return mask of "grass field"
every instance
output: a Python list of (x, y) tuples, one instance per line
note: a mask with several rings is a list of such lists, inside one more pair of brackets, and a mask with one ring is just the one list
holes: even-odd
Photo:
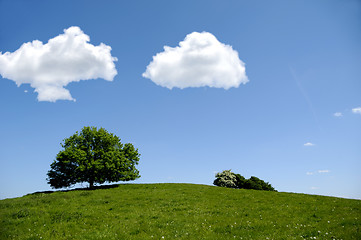
[(0, 239), (346, 239), (361, 239), (361, 201), (322, 196), (249, 190), (243, 190), (191, 184), (125, 184), (106, 189), (88, 190), (77, 190), (65, 192), (37, 193), (19, 198), (0, 200)]

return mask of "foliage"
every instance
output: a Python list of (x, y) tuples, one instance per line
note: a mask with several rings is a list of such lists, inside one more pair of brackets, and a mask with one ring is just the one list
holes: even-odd
[(140, 155), (131, 143), (122, 144), (117, 136), (108, 132), (103, 128), (98, 129), (95, 127), (84, 127), (79, 133), (77, 132), (70, 137), (65, 139), (61, 145), (64, 149), (59, 152), (51, 165), (51, 169), (48, 173), (48, 183), (54, 188), (69, 187), (77, 183), (88, 182), (91, 189), (97, 183), (101, 184), (105, 182), (127, 181), (136, 179), (140, 177), (139, 172), (135, 167), (138, 163)]
[(232, 188), (236, 188), (237, 186), (237, 178), (235, 174), (229, 170), (223, 170), (225, 171), (216, 174), (216, 178), (214, 181), (214, 185), (224, 187)]
[(275, 190), (272, 186), (272, 185), (267, 182), (264, 181), (256, 177), (252, 176), (252, 177), (244, 182), (243, 187), (243, 188), (247, 189), (264, 190), (271, 191), (275, 191)]
[(361, 239), (361, 201), (357, 200), (302, 194), (224, 188), (201, 185), (187, 184), (123, 184), (107, 189), (97, 187), (95, 191), (81, 190), (74, 190), (66, 192), (38, 193), (29, 195), (19, 198), (0, 200), (0, 239), (4, 240), (11, 239), (23, 240), (30, 239), (74, 240), (97, 239), (111, 240), (122, 239), (277, 239)]
[(245, 188), (245, 186), (247, 179), (241, 175), (239, 174), (235, 174), (236, 178), (236, 188), (243, 189), (241, 188)]
[(217, 186), (232, 188), (245, 189), (263, 190), (270, 191), (276, 191), (272, 186), (272, 185), (258, 178), (253, 176), (249, 179), (247, 179), (241, 175), (233, 173), (231, 170), (223, 170), (225, 171), (216, 174), (216, 179), (215, 179), (213, 184)]

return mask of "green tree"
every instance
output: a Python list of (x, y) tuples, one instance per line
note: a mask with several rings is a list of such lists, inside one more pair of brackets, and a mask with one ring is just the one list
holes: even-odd
[(135, 180), (140, 177), (139, 172), (134, 165), (138, 164), (140, 155), (131, 143), (121, 144), (120, 138), (113, 134), (108, 132), (103, 128), (98, 129), (95, 127), (85, 127), (80, 131), (65, 139), (61, 145), (64, 149), (59, 152), (51, 165), (51, 169), (47, 173), (48, 177), (47, 179), (52, 188), (58, 188), (69, 187), (77, 183), (85, 182), (89, 183), (89, 187), (93, 188), (96, 183), (101, 184), (105, 182), (111, 182)]
[(245, 185), (247, 180), (243, 176), (239, 174), (235, 174), (236, 178), (236, 188), (241, 188), (239, 189), (245, 188)]
[(272, 191), (276, 191), (272, 186), (272, 185), (267, 182), (264, 181), (256, 177), (252, 176), (251, 178), (246, 180), (244, 186), (244, 188), (249, 189), (261, 190)]

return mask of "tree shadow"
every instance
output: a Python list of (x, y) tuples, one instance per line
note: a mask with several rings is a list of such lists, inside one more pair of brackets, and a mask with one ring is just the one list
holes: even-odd
[(23, 196), (30, 196), (42, 194), (50, 194), (56, 192), (64, 192), (81, 191), (91, 191), (101, 189), (107, 189), (116, 188), (124, 184), (112, 184), (108, 185), (105, 185), (95, 186), (92, 188), (87, 187), (81, 188), (70, 189), (58, 190), (39, 191), (32, 193), (30, 193)]

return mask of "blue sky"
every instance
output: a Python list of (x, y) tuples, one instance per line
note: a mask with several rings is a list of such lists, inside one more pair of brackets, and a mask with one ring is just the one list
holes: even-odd
[[(50, 66), (57, 69), (43, 76), (58, 90), (66, 89), (62, 100), (43, 87), (50, 87), (36, 80), (40, 71), (46, 71), (50, 68), (33, 67), (34, 56), (30, 54), (22, 63), (10, 65), (0, 58), (0, 107), (1, 111), (0, 138), (0, 198), (16, 197), (36, 191), (51, 190), (46, 180), (46, 174), (61, 147), (61, 141), (85, 126), (103, 127), (121, 138), (123, 142), (132, 142), (139, 150), (141, 157), (138, 167), (142, 176), (136, 183), (180, 182), (212, 185), (216, 172), (229, 169), (246, 177), (256, 176), (269, 182), (279, 191), (357, 198), (361, 198), (361, 2), (356, 0), (284, 1), (32, 1), (0, 0), (0, 49), (4, 60), (25, 44), (37, 39), (44, 45), (73, 26), (90, 37), (89, 44), (94, 47), (104, 46), (103, 56), (108, 57), (106, 66), (91, 57), (82, 65), (80, 60), (68, 68), (83, 74), (84, 66), (98, 68), (91, 73), (96, 80), (68, 81), (59, 86), (60, 77), (71, 75), (63, 65), (66, 61)], [(207, 50), (201, 53), (211, 57), (204, 58), (196, 56), (191, 62), (180, 46), (181, 41), (187, 46), (186, 36), (199, 44), (199, 35), (212, 42), (210, 49), (217, 49), (214, 56)], [(181, 64), (168, 58), (164, 45), (184, 60)], [(22, 74), (28, 75), (32, 85), (26, 83), (17, 87), (15, 78)], [(147, 77), (142, 76), (152, 61), (155, 74)], [(229, 56), (238, 53), (239, 60), (231, 61)], [(229, 66), (227, 71), (220, 71), (218, 66)], [(72, 56), (76, 57), (79, 49), (75, 48)], [(202, 78), (211, 80), (200, 83)]]

